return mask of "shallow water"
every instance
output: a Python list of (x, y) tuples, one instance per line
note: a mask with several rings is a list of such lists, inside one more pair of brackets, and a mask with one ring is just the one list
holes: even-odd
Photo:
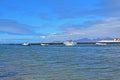
[(0, 45), (0, 80), (120, 80), (120, 44), (112, 44), (101, 46), (90, 44), (80, 44), (80, 45), (69, 47), (62, 45), (54, 45), (44, 46), (34, 45), (30, 46), (10, 45)]

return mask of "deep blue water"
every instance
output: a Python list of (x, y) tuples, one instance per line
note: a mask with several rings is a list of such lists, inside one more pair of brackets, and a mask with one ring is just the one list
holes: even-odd
[(62, 45), (52, 45), (46, 46), (34, 45), (30, 46), (12, 45), (0, 45), (0, 80), (120, 80), (120, 44), (109, 44), (104, 46), (100, 46), (92, 44), (80, 44), (80, 45), (69, 47)]

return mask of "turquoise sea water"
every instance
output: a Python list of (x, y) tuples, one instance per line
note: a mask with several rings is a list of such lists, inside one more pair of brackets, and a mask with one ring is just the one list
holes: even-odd
[(80, 44), (80, 45), (69, 47), (62, 45), (52, 45), (46, 46), (34, 45), (30, 46), (12, 45), (0, 45), (0, 80), (120, 80), (120, 44), (111, 44), (103, 46), (100, 46), (92, 44)]

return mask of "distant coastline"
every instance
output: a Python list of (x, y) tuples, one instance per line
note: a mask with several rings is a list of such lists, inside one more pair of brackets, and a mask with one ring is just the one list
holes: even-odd
[[(38, 45), (43, 44), (56, 45), (60, 45), (64, 43), (62, 42), (47, 42), (45, 43), (29, 43), (32, 45)], [(77, 44), (96, 44), (96, 42), (77, 42)], [(0, 44), (1, 45), (21, 45), (21, 43), (7, 43), (5, 44)], [(120, 44), (120, 42), (106, 42), (104, 43), (111, 44)], [(100, 42), (103, 43), (105, 42)]]

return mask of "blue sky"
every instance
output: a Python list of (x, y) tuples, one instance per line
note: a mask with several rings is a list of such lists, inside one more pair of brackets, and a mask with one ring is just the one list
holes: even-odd
[(105, 38), (109, 37), (112, 38), (120, 37), (120, 4), (119, 6), (120, 2), (119, 0), (92, 0), (94, 1), (88, 0), (1, 0), (0, 3), (0, 43), (21, 43), (26, 41), (31, 42), (45, 42), (60, 41), (64, 41), (67, 39), (71, 38), (75, 40), (86, 38), (90, 39)]

